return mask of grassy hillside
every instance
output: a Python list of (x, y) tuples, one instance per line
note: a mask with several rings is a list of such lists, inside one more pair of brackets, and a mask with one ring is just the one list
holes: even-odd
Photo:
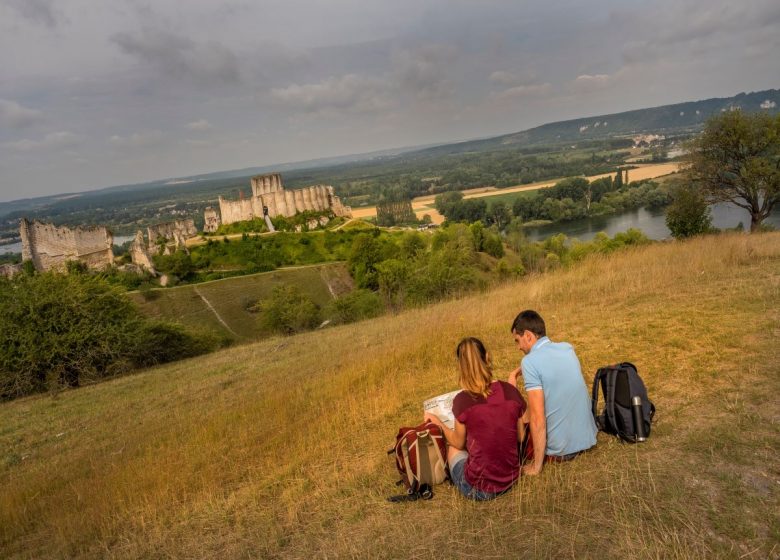
[(248, 310), (254, 303), (271, 295), (273, 288), (283, 284), (296, 286), (311, 297), (316, 304), (323, 305), (335, 297), (352, 290), (352, 281), (343, 263), (330, 263), (319, 265), (293, 267), (262, 273), (197, 284), (157, 290), (143, 294), (137, 292), (130, 294), (146, 316), (177, 321), (186, 325), (211, 330), (236, 339), (252, 339), (267, 333), (263, 331), (256, 314)]
[[(780, 550), (780, 346), (780, 233), (749, 236), (731, 234), (679, 243), (658, 244), (586, 261), (572, 269), (529, 278), (494, 291), (393, 316), (288, 338), (275, 338), (50, 397), (27, 398), (0, 406), (0, 546), (1, 557), (309, 558), (576, 557), (622, 558), (777, 557)], [(570, 464), (548, 466), (540, 476), (524, 479), (508, 494), (490, 503), (468, 503), (447, 486), (438, 487), (433, 501), (395, 505), (384, 500), (397, 490), (395, 469), (386, 453), (399, 426), (420, 421), (422, 399), (456, 387), (454, 347), (463, 335), (483, 336), (501, 377), (518, 363), (508, 328), (516, 312), (530, 306), (545, 315), (552, 339), (571, 341), (578, 350), (588, 384), (597, 366), (621, 360), (636, 362), (659, 412), (652, 437), (644, 446), (628, 446), (600, 433), (598, 447)]]

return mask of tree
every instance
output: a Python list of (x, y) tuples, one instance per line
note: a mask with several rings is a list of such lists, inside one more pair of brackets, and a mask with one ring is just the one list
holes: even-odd
[(490, 224), (494, 224), (500, 229), (502, 229), (508, 225), (512, 218), (512, 213), (507, 203), (503, 202), (498, 202), (491, 205), (488, 212), (488, 221)]
[(264, 327), (271, 331), (290, 334), (312, 329), (318, 326), (320, 322), (320, 310), (311, 298), (294, 285), (281, 285), (275, 287), (269, 299), (259, 303), (257, 307), (261, 312), (261, 321)]
[(711, 219), (709, 207), (701, 191), (690, 185), (680, 185), (673, 193), (673, 200), (666, 212), (666, 223), (673, 236), (677, 239), (681, 239), (706, 233), (711, 230)]
[(751, 232), (758, 230), (780, 199), (780, 115), (771, 116), (765, 113), (746, 114), (739, 110), (727, 111), (708, 120), (702, 133), (688, 144), (689, 152), (687, 156), (691, 178), (702, 190), (708, 202), (729, 202), (747, 210), (751, 217)]
[(149, 321), (143, 318), (126, 294), (97, 276), (86, 274), (63, 274), (48, 272), (34, 275), (18, 275), (10, 280), (0, 278), (0, 366), (0, 400), (63, 387), (74, 387), (130, 369), (195, 355), (211, 350), (216, 346), (217, 340), (202, 340), (176, 325)]
[(367, 234), (359, 234), (354, 240), (348, 258), (348, 264), (350, 271), (358, 286), (358, 287), (378, 290), (377, 273), (375, 265), (382, 260), (381, 247), (380, 243), (371, 235)]

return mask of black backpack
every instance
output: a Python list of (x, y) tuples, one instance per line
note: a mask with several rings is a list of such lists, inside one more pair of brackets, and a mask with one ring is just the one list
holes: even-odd
[[(650, 436), (651, 424), (655, 411), (655, 407), (648, 397), (646, 388), (634, 365), (628, 362), (624, 362), (615, 365), (603, 367), (598, 370), (595, 376), (592, 388), (592, 411), (598, 429), (617, 436), (627, 442), (634, 443), (638, 442), (632, 407), (632, 398), (638, 396), (641, 400), (641, 418), (645, 438)], [(599, 388), (600, 386), (605, 402), (603, 412), (599, 415), (597, 410)]]

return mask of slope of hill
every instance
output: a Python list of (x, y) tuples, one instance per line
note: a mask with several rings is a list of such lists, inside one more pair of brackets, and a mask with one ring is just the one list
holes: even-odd
[(240, 340), (252, 339), (264, 334), (256, 313), (249, 311), (250, 307), (259, 301), (270, 296), (274, 287), (282, 285), (291, 285), (297, 287), (319, 305), (323, 305), (332, 299), (351, 290), (352, 282), (344, 263), (327, 263), (325, 264), (283, 268), (273, 271), (166, 289), (153, 290), (151, 294), (134, 292), (130, 296), (139, 306), (144, 314), (150, 317), (176, 321), (189, 326), (212, 331), (221, 335)]
[[(780, 548), (780, 377), (780, 233), (747, 236), (733, 234), (651, 246), (586, 261), (573, 268), (531, 278), (488, 293), (357, 324), (286, 338), (275, 338), (49, 397), (28, 398), (0, 405), (0, 556), (7, 558), (72, 557), (278, 558), (577, 557), (627, 558), (772, 557)], [(399, 426), (420, 420), (422, 399), (456, 387), (453, 348), (463, 335), (480, 335), (492, 352), (497, 374), (503, 377), (520, 359), (508, 331), (515, 312), (530, 306), (545, 315), (552, 338), (571, 341), (579, 351), (587, 383), (598, 366), (626, 359), (637, 363), (659, 412), (652, 436), (646, 444), (630, 447), (600, 433), (598, 447), (570, 464), (548, 466), (540, 476), (524, 479), (508, 494), (491, 503), (470, 503), (448, 486), (438, 487), (432, 501), (395, 505), (384, 500), (397, 491), (395, 469), (385, 452)]]
[(486, 151), (521, 145), (555, 144), (565, 142), (575, 142), (644, 133), (677, 134), (699, 130), (709, 117), (722, 111), (738, 108), (751, 112), (764, 111), (774, 114), (780, 111), (780, 89), (771, 89), (758, 92), (741, 93), (732, 97), (707, 99), (634, 110), (612, 114), (600, 115), (550, 123), (520, 132), (478, 140), (448, 144), (407, 153), (400, 157), (419, 157), (424, 154), (449, 154)]

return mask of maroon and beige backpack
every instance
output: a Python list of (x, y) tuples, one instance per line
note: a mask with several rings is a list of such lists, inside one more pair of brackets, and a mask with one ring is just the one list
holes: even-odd
[(389, 450), (388, 454), (395, 454), (396, 465), (402, 479), (396, 484), (403, 484), (407, 490), (407, 494), (388, 498), (392, 502), (422, 499), (429, 499), (433, 497), (432, 486), (443, 483), (448, 477), (448, 472), (446, 458), (446, 442), (441, 429), (435, 424), (431, 422), (425, 422), (415, 427), (403, 427), (398, 430), (395, 447)]

